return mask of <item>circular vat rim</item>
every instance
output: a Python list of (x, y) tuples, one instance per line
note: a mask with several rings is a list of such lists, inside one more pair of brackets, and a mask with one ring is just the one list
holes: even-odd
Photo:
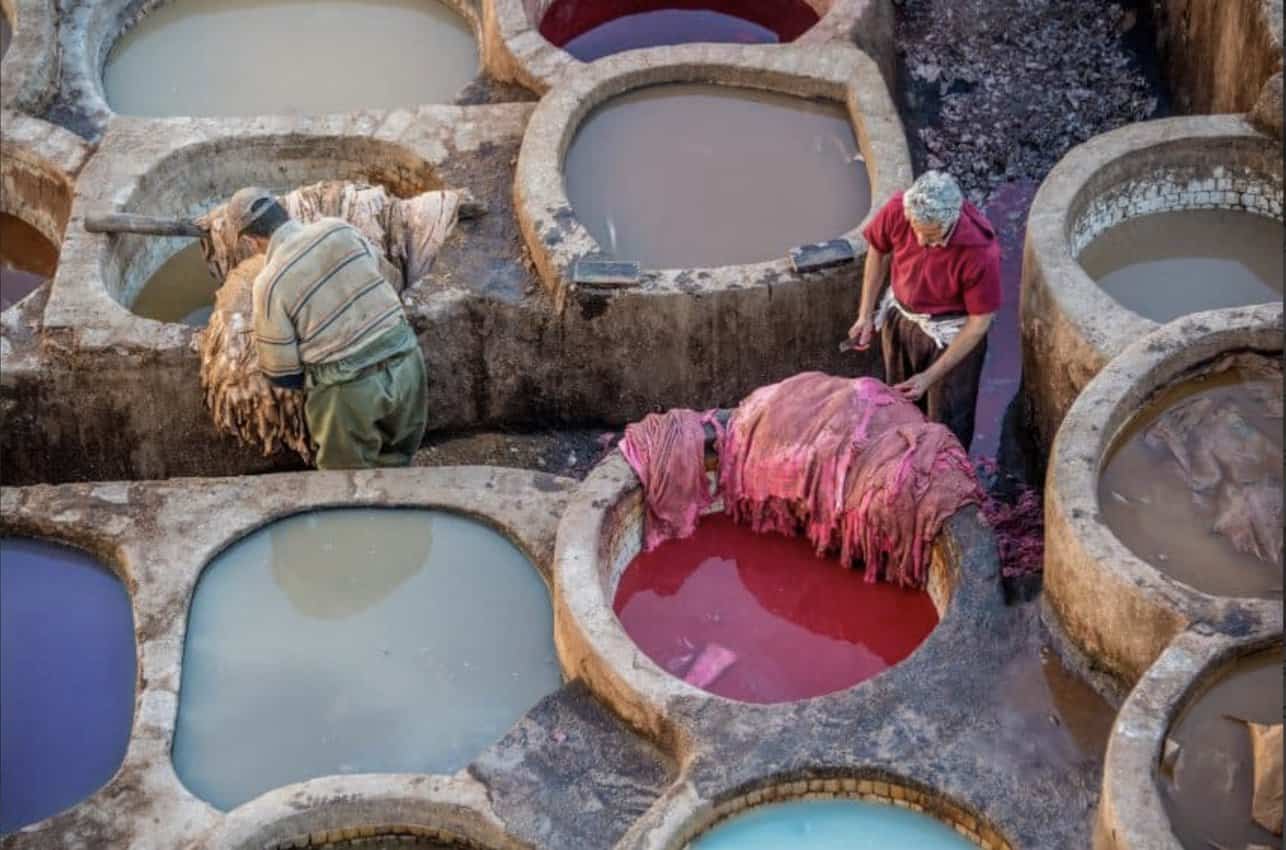
[[(6, 110), (0, 117), (0, 182), (4, 183), (0, 196), (0, 212), (19, 218), (41, 234), (60, 252), (74, 200), (77, 176), (89, 155), (89, 148), (80, 138), (61, 128), (35, 117)], [(34, 291), (9, 307), (5, 312), (21, 310), (22, 303), (36, 296)], [(36, 290), (49, 290), (52, 278)], [(34, 180), (38, 185), (23, 185)]]
[[(515, 209), (527, 248), (543, 283), (561, 305), (572, 286), (572, 266), (579, 257), (599, 252), (601, 246), (575, 217), (563, 180), (563, 159), (580, 125), (595, 106), (632, 90), (658, 84), (688, 82), (765, 90), (798, 97), (831, 101), (846, 107), (871, 182), (871, 205), (865, 219), (843, 236), (861, 253), (866, 250), (861, 228), (896, 191), (911, 183), (911, 165), (903, 127), (887, 88), (873, 59), (854, 47), (829, 44), (815, 47), (696, 44), (634, 51), (597, 61), (546, 94), (531, 116), (521, 147), (514, 181)], [(744, 287), (748, 280), (800, 278), (787, 258), (763, 262), (702, 268), (649, 270), (647, 292), (686, 292), (684, 282), (699, 275), (704, 292)]]
[[(503, 78), (513, 80), (541, 94), (557, 86), (560, 80), (583, 72), (589, 65), (547, 40), (540, 32), (540, 24), (550, 5), (549, 0), (484, 0), (484, 43), (492, 65)], [(815, 24), (789, 44), (814, 46), (834, 41), (850, 41), (876, 59), (886, 79), (893, 79), (893, 13), (891, 0), (803, 0), (816, 11), (824, 10)], [(532, 1), (546, 7), (539, 10), (528, 7)], [(610, 61), (613, 57), (606, 57), (598, 62)]]
[(1013, 845), (1000, 829), (974, 808), (927, 784), (881, 769), (844, 768), (839, 770), (820, 768), (815, 770), (779, 772), (717, 795), (709, 800), (692, 797), (674, 800), (666, 817), (666, 826), (658, 828), (648, 846), (668, 850), (690, 850), (694, 841), (725, 822), (762, 805), (813, 799), (833, 799), (861, 801), (905, 809), (932, 819), (984, 850), (1011, 850)]
[(0, 0), (0, 12), (12, 26), (12, 40), (0, 64), (0, 104), (5, 108), (39, 115), (57, 95), (59, 68), (57, 36), (57, 11), (53, 0)]
[[(177, 0), (97, 0), (74, 7), (62, 20), (62, 91), (76, 99), (76, 111), (87, 118), (94, 135), (101, 135), (110, 120), (117, 116), (135, 121), (170, 122), (188, 120), (242, 121), (289, 116), (285, 113), (238, 116), (185, 116), (177, 115), (160, 117), (130, 116), (118, 112), (110, 105), (105, 91), (104, 74), (111, 51), (117, 42), (150, 13)], [(478, 74), (489, 73), (483, 42), (482, 20), (475, 2), (471, 0), (422, 0), (438, 3), (463, 19), (471, 29), (478, 52)], [(308, 118), (326, 115), (362, 115), (372, 110), (357, 109), (330, 113), (309, 113)], [(397, 108), (410, 110), (429, 105), (451, 104), (406, 104)]]
[(274, 789), (229, 811), (222, 821), (195, 844), (201, 850), (286, 850), (297, 847), (324, 847), (358, 839), (393, 836), (442, 841), (480, 850), (529, 850), (530, 845), (512, 836), (491, 808), (485, 787), (471, 776), (426, 774), (366, 774), (362, 775), (322, 777)]
[(1133, 685), (1178, 634), (1194, 622), (1204, 621), (1229, 630), (1244, 629), (1251, 623), (1282, 623), (1281, 599), (1219, 597), (1185, 585), (1134, 554), (1112, 531), (1099, 514), (1098, 483), (1104, 460), (1116, 436), (1150, 395), (1222, 354), (1246, 350), (1278, 355), (1282, 352), (1283, 309), (1281, 303), (1196, 313), (1173, 321), (1135, 342), (1090, 381), (1068, 412), (1055, 439), (1045, 487), (1046, 548), (1043, 611), (1045, 621), (1068, 649), (1094, 669), (1104, 671), (1120, 694)]
[[(1020, 325), (1026, 403), (1042, 447), (1050, 448), (1059, 424), (1082, 388), (1115, 356), (1140, 337), (1160, 327), (1159, 323), (1133, 312), (1108, 295), (1079, 264), (1073, 244), (1074, 229), (1093, 198), (1136, 179), (1152, 176), (1186, 152), (1201, 147), (1247, 150), (1259, 146), (1276, 172), (1262, 175), (1282, 187), (1280, 145), (1276, 140), (1254, 129), (1238, 114), (1170, 118), (1134, 123), (1095, 137), (1068, 152), (1043, 180), (1030, 208), (1022, 271)], [(1147, 200), (1125, 219), (1161, 209), (1159, 205), (1149, 210)], [(1275, 216), (1281, 220), (1280, 198)], [(1222, 163), (1210, 161), (1211, 171)]]
[(1178, 635), (1140, 680), (1122, 706), (1114, 725), (1105, 757), (1102, 789), (1094, 826), (1094, 850), (1184, 850), (1174, 833), (1161, 796), (1159, 773), (1164, 743), (1173, 722), (1205, 685), (1216, 680), (1219, 672), (1230, 662), (1250, 654), (1282, 648), (1283, 639), (1280, 621), (1275, 628), (1237, 637), (1219, 634), (1204, 624), (1198, 624)]
[[(935, 665), (938, 649), (955, 645), (977, 630), (978, 612), (1001, 597), (994, 540), (976, 508), (968, 507), (951, 517), (934, 543), (927, 588), (940, 617), (936, 626), (906, 659), (879, 674), (840, 690), (800, 700), (764, 704), (748, 703), (709, 693), (665, 671), (636, 645), (614, 612), (608, 584), (616, 582), (625, 563), (613, 563), (627, 535), (641, 546), (643, 502), (641, 484), (618, 449), (597, 465), (574, 492), (559, 524), (553, 570), (555, 643), (566, 677), (583, 680), (593, 693), (633, 727), (671, 753), (691, 752), (696, 741), (716, 740), (727, 709), (766, 716), (826, 700), (846, 700), (872, 687), (900, 687), (915, 680), (925, 665)], [(677, 711), (681, 701), (691, 707)]]

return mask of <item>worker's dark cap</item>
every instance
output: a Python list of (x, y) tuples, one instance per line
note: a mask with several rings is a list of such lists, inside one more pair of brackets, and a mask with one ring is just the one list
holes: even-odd
[(266, 212), (276, 201), (276, 196), (268, 190), (258, 187), (247, 187), (236, 192), (228, 202), (225, 215), (230, 226), (235, 233), (239, 235)]

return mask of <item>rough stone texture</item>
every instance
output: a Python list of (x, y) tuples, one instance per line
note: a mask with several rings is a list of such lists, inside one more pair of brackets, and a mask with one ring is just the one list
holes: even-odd
[(1282, 163), (1279, 143), (1255, 131), (1239, 116), (1164, 119), (1128, 126), (1098, 137), (1074, 149), (1048, 175), (1034, 200), (1029, 217), (1022, 276), (1021, 307), (1024, 406), (1040, 458), (1045, 456), (1066, 411), (1089, 380), (1128, 345), (1159, 325), (1123, 307), (1100, 288), (1076, 261), (1076, 252), (1089, 235), (1127, 217), (1179, 206), (1243, 208), (1282, 219)]
[(1226, 353), (1249, 349), (1280, 358), (1282, 350), (1283, 315), (1281, 302), (1272, 305), (1197, 313), (1171, 322), (1125, 349), (1087, 385), (1065, 418), (1054, 444), (1045, 490), (1046, 532), (1044, 603), (1050, 624), (1124, 693), (1138, 680), (1174, 637), (1194, 622), (1205, 622), (1238, 635), (1264, 628), (1281, 629), (1282, 607), (1279, 599), (1237, 599), (1212, 596), (1177, 582), (1131, 552), (1109, 529), (1098, 510), (1099, 472), (1115, 435), (1152, 395), (1194, 369)]
[[(515, 765), (516, 775), (497, 763), (488, 787), (468, 777), (394, 776), (320, 779), (272, 791), (225, 816), (190, 794), (179, 782), (169, 757), (177, 711), (183, 641), (190, 599), (205, 563), (230, 543), (275, 518), (320, 507), (371, 505), (431, 507), (455, 511), (490, 524), (516, 544), (549, 582), (557, 522), (574, 482), (545, 474), (479, 467), (312, 473), (226, 479), (193, 479), (164, 482), (87, 484), (0, 489), (0, 535), (45, 537), (89, 550), (120, 575), (131, 595), (139, 659), (139, 685), (131, 740), (123, 765), (108, 784), (74, 808), (0, 840), (1, 847), (25, 850), (120, 847), (135, 850), (171, 850), (182, 847), (254, 850), (317, 831), (341, 830), (330, 841), (339, 841), (350, 828), (406, 826), (440, 828), (498, 850), (528, 846), (504, 837), (504, 826), (492, 808), (510, 804), (503, 788), (524, 788), (528, 769)], [(536, 724), (547, 709), (536, 709)]]
[(1180, 634), (1141, 679), (1121, 709), (1107, 751), (1101, 800), (1095, 825), (1093, 850), (1184, 850), (1172, 831), (1161, 797), (1158, 774), (1166, 736), (1173, 721), (1206, 684), (1218, 678), (1220, 671), (1239, 657), (1283, 645), (1280, 619), (1273, 629), (1259, 630), (1249, 635), (1222, 634), (1202, 623)]
[[(623, 458), (616, 453), (594, 470), (573, 496), (560, 526), (555, 561), (555, 638), (563, 668), (683, 766), (678, 782), (634, 825), (617, 846), (621, 850), (659, 850), (677, 847), (726, 813), (729, 800), (748, 805), (765, 801), (765, 787), (787, 786), (777, 796), (802, 796), (808, 793), (865, 793), (916, 804), (965, 828), (985, 847), (1082, 850), (1086, 847), (1099, 776), (1096, 763), (1068, 763), (1041, 750), (1042, 743), (1021, 723), (1049, 724), (1044, 716), (1015, 724), (996, 704), (1005, 700), (1000, 670), (1033, 641), (1039, 625), (1034, 606), (1011, 610), (1003, 605), (995, 543), (972, 507), (955, 515), (935, 545), (929, 590), (942, 616), (939, 625), (910, 658), (875, 678), (849, 689), (814, 699), (774, 705), (751, 705), (708, 694), (666, 673), (636, 648), (613, 614), (610, 602), (618, 577), (642, 543), (642, 499), (639, 484)], [(889, 782), (918, 796), (893, 794)]]
[(1186, 113), (1247, 113), (1256, 102), (1264, 85), (1274, 73), (1281, 71), (1283, 59), (1282, 20), (1283, 0), (1151, 0), (1157, 21), (1158, 41), (1177, 106)]
[(1250, 116), (1251, 122), (1261, 131), (1272, 135), (1281, 140), (1283, 136), (1283, 74), (1279, 71), (1264, 86)]
[(0, 0), (0, 14), (7, 18), (12, 28), (13, 38), (0, 64), (0, 107), (39, 116), (56, 95), (58, 80), (58, 48), (56, 40), (57, 13), (54, 0)]
[[(482, 3), (483, 20), (481, 42), (485, 65), (498, 79), (515, 81), (543, 94), (563, 79), (582, 75), (587, 65), (545, 39), (539, 32), (539, 23), (554, 0), (474, 0)], [(891, 85), (894, 79), (893, 0), (806, 0), (821, 19), (792, 44), (814, 46), (831, 42), (845, 42), (856, 45), (876, 60), (885, 80)]]
[(490, 790), (492, 806), (514, 835), (544, 850), (582, 850), (589, 847), (613, 847), (628, 828), (655, 803), (672, 781), (675, 767), (668, 758), (644, 739), (634, 736), (620, 721), (595, 700), (583, 683), (575, 682), (545, 699), (530, 711), (505, 738), (481, 755), (467, 770)]
[[(860, 268), (851, 266), (808, 275), (794, 274), (786, 261), (716, 269), (673, 270), (654, 276), (640, 290), (612, 294), (541, 287), (514, 214), (514, 162), (532, 106), (512, 104), (484, 107), (431, 107), (315, 118), (112, 120), (98, 152), (80, 177), (62, 259), (41, 327), (1, 339), (12, 357), (0, 386), (0, 449), (5, 483), (235, 474), (292, 467), (288, 458), (262, 458), (215, 433), (201, 399), (192, 328), (139, 318), (123, 307), (182, 240), (87, 234), (79, 225), (85, 213), (110, 209), (153, 214), (195, 214), (251, 181), (284, 188), (324, 179), (369, 179), (404, 195), (441, 185), (468, 187), (491, 205), (488, 216), (461, 224), (446, 243), (431, 276), (403, 298), (421, 340), (430, 376), (430, 431), (629, 422), (659, 408), (733, 405), (753, 388), (808, 369), (859, 375), (877, 369), (873, 355), (840, 354), (827, 340), (843, 340), (856, 309)], [(692, 46), (667, 54), (676, 64), (636, 75), (638, 82), (679, 76), (776, 88), (848, 102), (879, 202), (911, 180), (902, 130), (883, 82), (870, 59), (851, 47), (807, 49)], [(566, 127), (527, 139), (531, 145), (551, 145)], [(567, 108), (566, 94), (552, 94), (548, 114)], [(547, 169), (545, 185), (562, 184), (555, 164)], [(620, 59), (599, 63), (609, 75)]]

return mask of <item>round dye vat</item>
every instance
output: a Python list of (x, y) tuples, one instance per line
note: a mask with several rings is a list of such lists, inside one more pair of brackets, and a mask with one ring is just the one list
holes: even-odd
[(131, 312), (143, 317), (165, 322), (180, 323), (195, 327), (204, 327), (211, 314), (219, 284), (210, 273), (198, 243), (193, 243), (170, 257), (146, 283), (131, 307)]
[(866, 583), (861, 573), (817, 557), (805, 539), (755, 534), (721, 514), (704, 516), (692, 538), (670, 541), (633, 559), (621, 577), (613, 606), (627, 633), (652, 660), (674, 675), (717, 695), (753, 703), (774, 703), (814, 697), (849, 687), (876, 675), (907, 657), (937, 625), (938, 616), (929, 594), (882, 583)]
[(18, 217), (5, 213), (0, 213), (0, 310), (7, 308), (29, 294), (53, 276), (56, 270), (59, 254), (58, 248), (33, 227)]
[(231, 116), (288, 113), (313, 114), (390, 108), (451, 101), (478, 73), (478, 51), (472, 31), (460, 16), (434, 0), (177, 0), (150, 13), (114, 45), (103, 74), (107, 100), (121, 114), (163, 117), (174, 115)]
[(1283, 226), (1279, 220), (1250, 213), (1227, 210), (1183, 210), (1131, 218), (1100, 235), (1083, 249), (1077, 260), (1108, 294), (1129, 309), (1159, 323), (1198, 311), (1281, 301), (1283, 294)]
[(846, 799), (808, 799), (757, 806), (720, 824), (692, 844), (694, 850), (847, 850), (977, 850), (977, 846), (967, 841), (946, 825), (927, 815), (896, 806)]
[(552, 642), (552, 614), (546, 587), (529, 561), (501, 535), (464, 517), (432, 511), (392, 509), (337, 509), (279, 520), (236, 543), (211, 562), (199, 581), (189, 617), (173, 758), (179, 777), (194, 793), (225, 811), (276, 787), (323, 775), (380, 772), (451, 773), (468, 763), (562, 681)]
[(1178, 754), (1162, 769), (1162, 795), (1174, 834), (1186, 850), (1208, 850), (1212, 847), (1244, 848), (1252, 846), (1281, 847), (1281, 837), (1275, 837), (1252, 819), (1253, 757), (1250, 732), (1245, 720), (1263, 725), (1283, 723), (1282, 652), (1276, 651), (1257, 654), (1238, 661), (1207, 690), (1183, 711), (1170, 730), (1169, 740), (1178, 745)]
[(613, 99), (593, 111), (578, 129), (563, 162), (566, 190), (579, 221), (590, 231), (605, 254), (653, 268), (687, 268), (749, 263), (784, 258), (791, 247), (841, 236), (861, 223), (870, 206), (870, 182), (846, 112), (837, 105), (766, 92), (704, 84), (669, 84), (644, 88)]
[[(1206, 593), (1235, 597), (1273, 597), (1282, 593), (1281, 565), (1271, 555), (1261, 558), (1248, 549), (1252, 541), (1269, 539), (1264, 548), (1280, 550), (1282, 466), (1282, 378), (1231, 369), (1182, 382), (1160, 393), (1128, 424), (1116, 441), (1100, 476), (1098, 499), (1103, 516), (1113, 533), (1136, 555), (1177, 580)], [(1271, 542), (1276, 523), (1276, 543)]]
[(128, 593), (119, 578), (82, 552), (50, 543), (12, 538), (0, 540), (0, 833), (7, 833), (51, 816), (79, 802), (110, 780), (124, 759), (129, 740), (135, 699), (136, 657), (132, 614)]
[(589, 62), (605, 56), (633, 49), (698, 42), (755, 44), (793, 41), (818, 22), (818, 14), (804, 0), (777, 0), (767, 3), (744, 0), (560, 0), (554, 0), (541, 19), (540, 32), (548, 40), (582, 61)]

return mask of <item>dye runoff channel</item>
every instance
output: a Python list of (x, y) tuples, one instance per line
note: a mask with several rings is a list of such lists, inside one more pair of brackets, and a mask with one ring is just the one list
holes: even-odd
[(137, 668), (133, 620), (128, 592), (117, 576), (83, 552), (41, 540), (0, 538), (0, 833), (8, 833), (56, 814), (82, 801), (110, 780), (120, 766), (128, 746), (134, 710)]
[(318, 776), (351, 773), (451, 773), (465, 766), (562, 681), (552, 642), (552, 614), (547, 589), (533, 565), (509, 542), (486, 526), (453, 514), (415, 509), (335, 509), (298, 515), (274, 522), (232, 545), (209, 564), (198, 584), (189, 615), (173, 759), (179, 778), (198, 796), (226, 811), (271, 789)]
[(211, 274), (198, 243), (193, 243), (175, 253), (147, 280), (129, 309), (137, 315), (163, 322), (179, 323), (194, 327), (202, 327), (206, 325), (213, 310), (215, 296), (220, 284)]
[(1077, 260), (1100, 287), (1125, 307), (1149, 319), (1163, 323), (1193, 312), (1282, 301), (1283, 293), (1283, 225), (1278, 219), (1242, 211), (1197, 209), (1166, 212), (1130, 218), (1093, 239), (1081, 252)]
[(7, 213), (0, 213), (0, 310), (6, 309), (25, 297), (54, 276), (60, 251), (37, 230), (22, 219)]
[(838, 237), (857, 227), (870, 209), (870, 182), (847, 112), (840, 105), (763, 91), (706, 84), (666, 84), (642, 88), (612, 99), (594, 109), (576, 131), (563, 163), (566, 190), (576, 215), (608, 256), (654, 268), (690, 268), (752, 263), (784, 258), (792, 247)]
[(945, 824), (925, 814), (892, 805), (845, 799), (808, 799), (762, 805), (730, 818), (693, 842), (693, 850), (849, 850), (892, 850), (897, 847), (912, 850), (977, 850), (977, 846), (966, 840)]
[[(1212, 847), (1280, 847), (1282, 840), (1253, 819), (1257, 752), (1252, 742), (1251, 723), (1279, 727), (1283, 720), (1282, 651), (1276, 650), (1243, 657), (1221, 672), (1215, 682), (1183, 710), (1171, 728), (1166, 749), (1169, 754), (1162, 767), (1162, 794), (1174, 834), (1186, 850), (1208, 850)], [(1275, 749), (1280, 760), (1281, 738), (1261, 753), (1265, 756)], [(1280, 778), (1281, 760), (1274, 766)]]
[(586, 63), (627, 50), (698, 42), (715, 43), (760, 44), (793, 41), (817, 23), (819, 15), (803, 0), (776, 0), (766, 3), (749, 0), (555, 0), (541, 17), (539, 30), (546, 39)]
[(142, 116), (238, 116), (272, 114), (320, 114), (451, 102), (479, 71), (479, 55), (473, 32), (465, 20), (437, 0), (175, 0), (150, 12), (112, 47), (103, 75), (108, 104), (118, 113)]
[(1280, 597), (1282, 592), (1282, 371), (1266, 358), (1253, 357), (1239, 365), (1191, 377), (1161, 391), (1127, 423), (1108, 454), (1099, 482), (1098, 501), (1108, 527), (1134, 554), (1171, 577), (1195, 589), (1222, 597)]
[(619, 579), (613, 607), (627, 633), (644, 653), (669, 673), (717, 695), (752, 703), (778, 703), (823, 695), (855, 685), (904, 660), (938, 624), (938, 613), (927, 593), (864, 580), (863, 573), (816, 556), (806, 539), (772, 534), (757, 534), (720, 513), (703, 517), (693, 537), (668, 542), (633, 559)]

